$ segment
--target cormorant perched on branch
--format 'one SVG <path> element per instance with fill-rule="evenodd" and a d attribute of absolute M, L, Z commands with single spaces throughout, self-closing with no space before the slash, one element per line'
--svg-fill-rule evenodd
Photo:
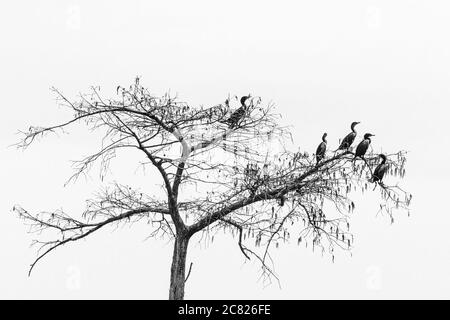
<path fill-rule="evenodd" d="M 317 164 L 324 158 L 326 150 L 327 144 L 327 139 L 326 141 L 327 133 L 324 133 L 322 137 L 322 141 L 317 148 L 316 153 L 316 158 Z"/>
<path fill-rule="evenodd" d="M 384 154 L 380 154 L 379 156 L 382 160 L 377 166 L 374 171 L 372 177 L 371 182 L 379 182 L 381 183 L 383 178 L 385 174 L 388 169 L 388 164 L 386 164 L 386 157 Z"/>
<path fill-rule="evenodd" d="M 366 133 L 364 136 L 364 138 L 358 145 L 355 152 L 354 160 L 358 157 L 363 158 L 371 142 L 371 141 L 370 137 L 374 136 L 374 135 L 370 133 Z"/>
<path fill-rule="evenodd" d="M 240 100 L 241 103 L 241 107 L 240 107 L 235 111 L 231 114 L 230 118 L 226 121 L 228 123 L 230 128 L 234 128 L 240 121 L 245 115 L 246 111 L 247 111 L 248 107 L 246 104 L 246 100 L 250 98 L 250 94 L 247 96 L 242 96 Z"/>
<path fill-rule="evenodd" d="M 339 150 L 348 150 L 354 141 L 356 137 L 357 133 L 355 129 L 355 126 L 361 122 L 352 122 L 351 127 L 352 132 L 345 136 L 340 145 L 338 149 Z"/>

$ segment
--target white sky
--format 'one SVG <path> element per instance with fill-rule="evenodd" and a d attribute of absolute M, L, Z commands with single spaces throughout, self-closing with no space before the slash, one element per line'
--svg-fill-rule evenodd
<path fill-rule="evenodd" d="M 407 177 L 400 183 L 414 195 L 410 219 L 401 211 L 393 225 L 385 218 L 376 215 L 378 203 L 374 197 L 357 198 L 357 209 L 351 224 L 357 243 L 352 256 L 341 253 L 333 265 L 328 258 L 296 244 L 276 250 L 276 270 L 282 281 L 282 290 L 275 284 L 265 288 L 258 280 L 258 263 L 245 262 L 235 241 L 224 236 L 208 247 L 194 243 L 189 248 L 188 263 L 193 262 L 193 270 L 186 287 L 186 298 L 289 299 L 312 298 L 450 298 L 450 248 L 447 234 L 450 223 L 447 200 L 448 170 L 440 168 L 450 160 L 447 144 L 450 95 L 450 6 L 447 1 L 306 1 L 299 2 L 225 1 L 117 1 L 16 1 L 3 4 L 0 13 L 0 86 L 2 94 L 0 125 L 0 298 L 167 298 L 172 247 L 162 241 L 143 241 L 148 234 L 144 225 L 105 230 L 81 242 L 57 250 L 38 266 L 30 279 L 26 271 L 36 252 L 28 247 L 32 238 L 10 211 L 16 202 L 33 211 L 63 208 L 68 212 L 80 212 L 86 199 L 99 185 L 94 171 L 92 179 L 64 188 L 63 184 L 71 173 L 70 160 L 78 159 L 99 145 L 82 127 L 76 127 L 72 135 L 48 138 L 24 152 L 7 147 L 17 141 L 16 131 L 32 125 L 50 125 L 69 116 L 56 106 L 49 87 L 55 86 L 71 97 L 93 85 L 101 85 L 104 94 L 113 93 L 115 86 L 131 84 L 137 74 L 154 93 L 163 94 L 167 89 L 194 105 L 220 103 L 229 94 L 255 94 L 275 103 L 285 123 L 292 125 L 296 144 L 303 150 L 314 151 L 323 132 L 327 130 L 330 146 L 346 134 L 352 121 L 361 121 L 360 130 L 374 133 L 373 146 L 375 151 L 409 150 Z M 123 164 L 113 177 L 125 183 L 147 183 L 151 176 L 142 177 L 136 163 L 118 162 Z"/>

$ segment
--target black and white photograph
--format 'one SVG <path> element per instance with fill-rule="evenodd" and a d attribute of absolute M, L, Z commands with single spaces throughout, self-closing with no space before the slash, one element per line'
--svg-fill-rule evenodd
<path fill-rule="evenodd" d="M 0 84 L 2 95 L 0 124 L 0 300 L 185 300 L 175 312 L 184 319 L 214 318 L 215 314 L 269 316 L 275 300 L 446 300 L 450 298 L 450 214 L 448 201 L 450 89 L 450 3 L 446 1 L 405 0 L 319 1 L 156 1 L 134 0 L 124 1 L 45 0 L 4 2 L 0 11 Z M 219 309 L 189 305 L 189 301 L 221 301 Z"/>

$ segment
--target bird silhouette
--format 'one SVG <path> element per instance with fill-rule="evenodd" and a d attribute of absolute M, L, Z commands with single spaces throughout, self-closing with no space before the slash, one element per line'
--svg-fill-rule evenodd
<path fill-rule="evenodd" d="M 322 141 L 317 148 L 316 153 L 316 160 L 317 164 L 325 157 L 326 147 L 327 147 L 327 143 L 326 136 L 327 138 L 327 133 L 324 133 L 322 137 Z"/>
<path fill-rule="evenodd" d="M 243 118 L 248 110 L 248 106 L 246 104 L 246 100 L 250 98 L 250 94 L 246 96 L 242 96 L 240 100 L 241 104 L 241 106 L 235 111 L 231 114 L 230 118 L 226 121 L 231 129 L 235 128 Z"/>
<path fill-rule="evenodd" d="M 381 161 L 377 166 L 374 171 L 371 179 L 370 182 L 377 182 L 381 183 L 384 176 L 388 169 L 388 164 L 386 164 L 387 157 L 383 154 L 381 154 L 378 156 L 382 159 Z"/>
<path fill-rule="evenodd" d="M 361 122 L 352 122 L 351 127 L 352 132 L 351 132 L 345 136 L 338 148 L 338 150 L 348 150 L 354 141 L 356 137 L 357 133 L 355 127 L 356 125 L 360 123 Z"/>
<path fill-rule="evenodd" d="M 369 146 L 371 142 L 371 137 L 374 136 L 374 135 L 370 133 L 366 133 L 364 136 L 364 138 L 358 145 L 355 152 L 354 160 L 356 160 L 357 157 L 363 158 L 368 149 Z"/>

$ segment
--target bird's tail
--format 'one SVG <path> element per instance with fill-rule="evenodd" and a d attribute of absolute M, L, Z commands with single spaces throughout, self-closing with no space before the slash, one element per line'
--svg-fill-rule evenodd
<path fill-rule="evenodd" d="M 376 189 L 377 185 L 375 182 L 374 187 L 372 191 L 374 191 Z"/>

